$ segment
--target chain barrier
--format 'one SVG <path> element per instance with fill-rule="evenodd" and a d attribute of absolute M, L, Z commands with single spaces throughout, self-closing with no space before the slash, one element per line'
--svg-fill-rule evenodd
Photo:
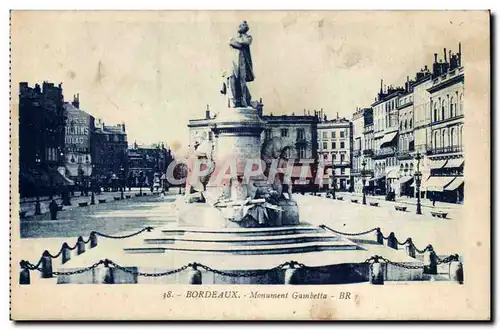
<path fill-rule="evenodd" d="M 63 272 L 58 272 L 56 271 L 52 272 L 52 274 L 57 276 L 66 275 L 74 275 L 84 273 L 89 271 L 97 267 L 102 264 L 106 264 L 108 262 L 107 259 L 105 260 L 101 260 L 97 262 L 92 265 L 78 270 Z"/>
<path fill-rule="evenodd" d="M 24 269 L 35 270 L 41 271 L 40 266 L 42 262 L 42 258 L 40 258 L 40 259 L 36 265 L 33 264 L 28 261 L 22 260 L 20 262 L 20 267 Z"/>
<path fill-rule="evenodd" d="M 191 263 L 173 270 L 157 273 L 152 273 L 142 272 L 122 266 L 108 259 L 103 259 L 87 267 L 81 269 L 70 271 L 56 271 L 51 274 L 58 276 L 67 276 L 85 273 L 94 269 L 101 265 L 107 267 L 112 266 L 117 269 L 137 276 L 152 277 L 160 277 L 172 275 L 183 271 L 189 268 L 197 269 L 198 267 L 205 270 L 219 275 L 231 277 L 249 277 L 262 276 L 277 270 L 288 269 L 313 269 L 321 273 L 332 273 L 328 270 L 324 270 L 317 267 L 311 267 L 296 261 L 292 261 L 286 262 L 266 270 L 235 272 L 228 272 L 216 269 L 206 265 L 198 263 Z M 361 263 L 368 263 L 372 268 L 373 264 L 381 261 L 395 266 L 407 269 L 423 269 L 425 265 L 410 265 L 403 263 L 392 261 L 384 257 L 378 255 L 374 255 Z M 20 263 L 21 268 L 25 269 L 41 271 L 40 265 L 41 260 L 35 265 L 23 259 Z M 442 259 L 438 259 L 437 264 L 445 264 L 454 261 L 458 261 L 458 255 L 454 254 Z"/>
<path fill-rule="evenodd" d="M 407 238 L 404 242 L 401 243 L 396 237 L 396 241 L 398 245 L 406 245 L 410 240 L 411 242 L 411 238 Z"/>
<path fill-rule="evenodd" d="M 377 230 L 378 229 L 380 229 L 377 227 L 366 231 L 355 233 L 351 233 L 341 232 L 333 229 L 325 225 L 320 225 L 319 227 L 330 230 L 331 231 L 338 234 L 346 236 L 359 236 L 368 234 Z"/>
<path fill-rule="evenodd" d="M 171 275 L 182 271 L 186 269 L 192 265 L 193 264 L 189 264 L 176 269 L 164 272 L 158 273 L 151 273 L 141 272 L 121 266 L 117 264 L 112 261 L 109 261 L 109 264 L 116 268 L 128 273 L 138 276 L 151 277 L 158 277 Z"/>
<path fill-rule="evenodd" d="M 107 238 L 114 239 L 120 239 L 129 238 L 140 234 L 146 231 L 150 232 L 150 231 L 154 229 L 153 227 L 145 227 L 137 232 L 126 235 L 119 236 L 111 235 L 106 234 L 94 231 L 90 234 L 94 233 L 96 235 Z M 90 241 L 90 236 L 89 239 Z"/>
<path fill-rule="evenodd" d="M 437 259 L 437 264 L 444 264 L 449 263 L 453 261 L 459 261 L 459 258 L 458 254 L 453 254 L 455 255 L 449 255 L 449 256 L 442 259 L 440 258 L 436 255 Z"/>

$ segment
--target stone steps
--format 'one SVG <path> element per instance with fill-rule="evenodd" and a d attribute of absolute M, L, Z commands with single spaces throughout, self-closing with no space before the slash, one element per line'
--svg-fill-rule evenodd
<path fill-rule="evenodd" d="M 249 245 L 241 245 L 209 243 L 179 242 L 175 242 L 175 244 L 159 246 L 146 246 L 127 248 L 123 249 L 127 253 L 163 253 L 171 251 L 187 251 L 199 253 L 212 253 L 249 254 L 280 254 L 297 253 L 339 250 L 355 250 L 362 249 L 356 244 L 346 240 L 341 241 L 329 242 L 306 242 L 285 244 Z"/>
<path fill-rule="evenodd" d="M 312 226 L 288 226 L 290 227 L 258 228 L 223 228 L 215 230 L 214 229 L 206 228 L 183 227 L 162 230 L 163 235 L 184 235 L 189 234 L 193 235 L 198 234 L 203 236 L 212 234 L 221 235 L 237 235 L 238 237 L 253 236 L 262 236 L 285 235 L 289 235 L 311 233 L 317 233 L 324 232 L 324 230 L 320 228 Z"/>
<path fill-rule="evenodd" d="M 289 244 L 311 242 L 336 242 L 342 239 L 338 236 L 334 236 L 326 232 L 320 233 L 302 234 L 255 236 L 222 235 L 214 234 L 197 235 L 187 234 L 180 236 L 160 237 L 148 238 L 144 239 L 144 243 L 149 244 L 172 244 L 180 242 L 227 244 L 240 245 L 262 245 L 285 244 Z"/>

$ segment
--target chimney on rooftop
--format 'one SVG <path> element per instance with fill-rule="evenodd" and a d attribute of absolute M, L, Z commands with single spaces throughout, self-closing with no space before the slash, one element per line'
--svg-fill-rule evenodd
<path fill-rule="evenodd" d="M 79 99 L 79 93 L 75 94 L 77 95 L 73 95 L 73 99 L 72 104 L 74 107 L 79 109 L 79 104 L 80 106 Z"/>
<path fill-rule="evenodd" d="M 205 119 L 210 119 L 210 113 L 209 104 L 207 104 L 206 107 L 206 114 Z"/>

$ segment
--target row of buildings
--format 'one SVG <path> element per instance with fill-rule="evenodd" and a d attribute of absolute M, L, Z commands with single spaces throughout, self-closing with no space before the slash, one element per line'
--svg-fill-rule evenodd
<path fill-rule="evenodd" d="M 430 71 L 426 64 L 412 79 L 408 76 L 403 86 L 386 86 L 382 81 L 373 103 L 368 106 L 356 109 L 351 118 L 336 117 L 329 119 L 323 110 L 305 111 L 303 115 L 264 115 L 262 99 L 259 108 L 259 115 L 266 125 L 261 137 L 262 141 L 276 137 L 280 137 L 292 152 L 289 156 L 296 159 L 313 159 L 307 189 L 331 189 L 369 193 L 374 194 L 416 197 L 415 173 L 421 174 L 421 197 L 450 202 L 462 203 L 464 194 L 463 171 L 464 167 L 463 144 L 464 104 L 464 72 L 460 43 L 456 54 L 444 49 L 442 58 L 438 60 L 438 53 L 434 54 L 434 62 Z M 205 118 L 189 120 L 190 145 L 198 140 L 214 139 L 210 126 L 213 117 L 207 107 Z M 312 186 L 316 170 L 323 171 L 323 182 L 317 187 Z M 303 189 L 305 185 L 296 185 L 295 190 Z"/>
<path fill-rule="evenodd" d="M 149 146 L 128 145 L 125 124 L 107 125 L 80 108 L 79 94 L 75 95 L 72 102 L 64 102 L 62 83 L 58 85 L 47 82 L 30 87 L 27 82 L 21 82 L 19 94 L 19 134 L 20 190 L 21 196 L 32 196 L 36 194 L 47 194 L 51 195 L 61 192 L 64 187 L 78 188 L 89 187 L 93 181 L 98 185 L 114 189 L 124 185 L 135 186 L 139 184 L 147 185 L 153 182 L 155 173 L 164 173 L 172 158 L 171 152 L 161 143 Z"/>

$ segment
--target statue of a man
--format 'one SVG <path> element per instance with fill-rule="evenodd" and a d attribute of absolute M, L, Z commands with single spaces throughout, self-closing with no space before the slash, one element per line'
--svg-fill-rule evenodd
<path fill-rule="evenodd" d="M 232 64 L 227 81 L 229 92 L 225 88 L 221 91 L 223 94 L 230 93 L 229 98 L 229 107 L 247 107 L 252 106 L 251 97 L 249 90 L 246 83 L 253 81 L 255 77 L 254 76 L 251 56 L 250 51 L 250 46 L 252 42 L 252 37 L 247 32 L 249 31 L 249 27 L 246 21 L 243 21 L 239 26 L 237 36 L 230 39 L 229 43 L 231 50 L 233 53 Z"/>

